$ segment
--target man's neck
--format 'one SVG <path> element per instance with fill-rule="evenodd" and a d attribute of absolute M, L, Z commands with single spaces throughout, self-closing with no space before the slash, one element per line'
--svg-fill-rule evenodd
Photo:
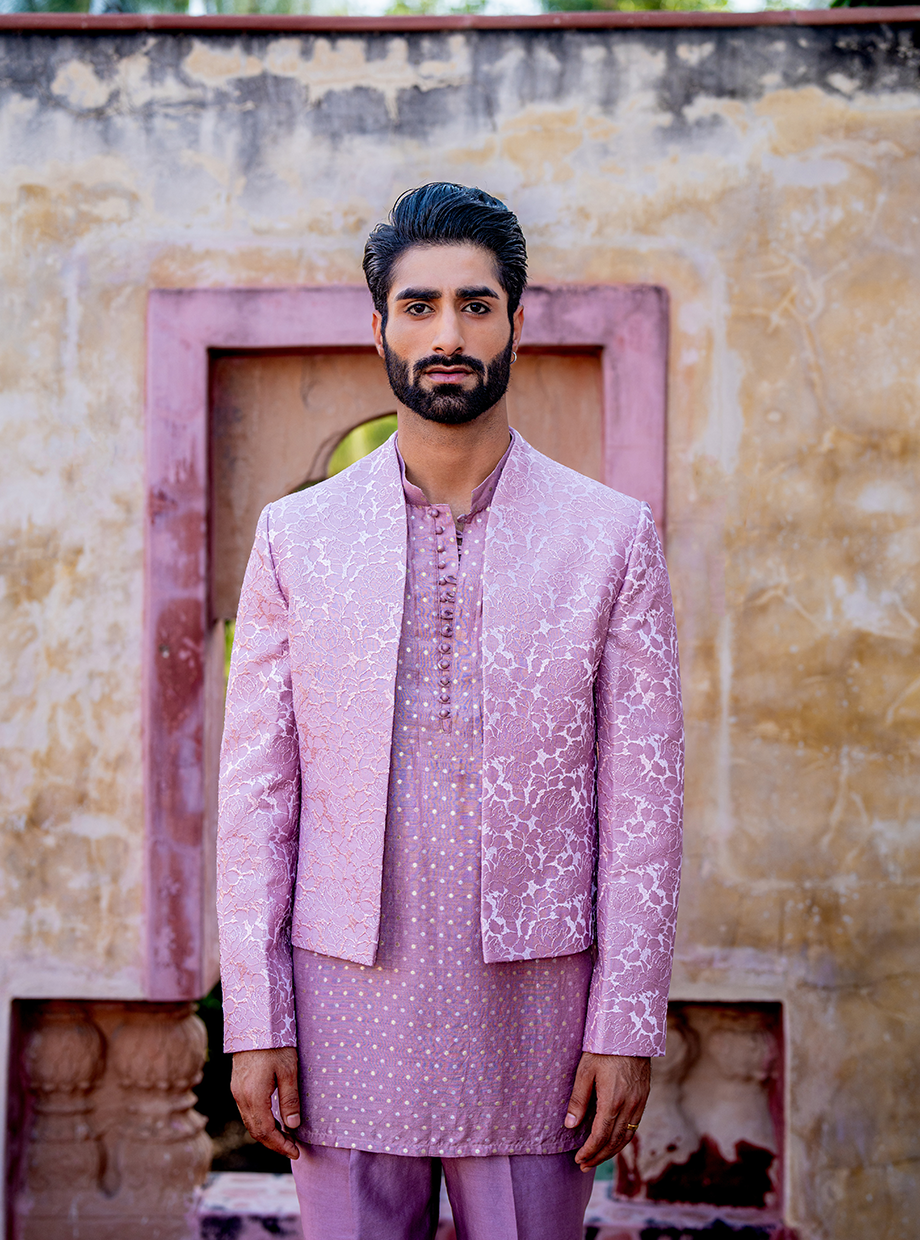
<path fill-rule="evenodd" d="M 508 449 L 510 438 L 505 400 L 503 397 L 496 405 L 474 421 L 460 426 L 447 426 L 426 420 L 401 405 L 398 409 L 398 443 L 409 481 L 420 488 L 431 504 L 448 504 L 455 519 L 469 512 L 474 489 L 487 479 Z"/>

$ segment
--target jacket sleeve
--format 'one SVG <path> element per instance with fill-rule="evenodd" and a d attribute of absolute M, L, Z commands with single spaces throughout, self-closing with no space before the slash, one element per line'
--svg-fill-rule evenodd
<path fill-rule="evenodd" d="M 683 737 L 676 630 L 667 570 L 651 512 L 643 504 L 622 588 L 614 605 L 596 682 L 597 744 L 597 794 L 599 835 L 596 903 L 597 953 L 587 1013 L 584 1049 L 595 1053 L 646 1056 L 664 1055 L 668 991 L 672 963 L 680 871 L 683 776 Z"/>
<path fill-rule="evenodd" d="M 270 544 L 268 508 L 261 515 L 242 590 L 227 695 L 221 762 L 218 825 L 218 905 L 226 1051 L 296 1046 L 290 926 L 298 837 L 300 793 L 299 749 L 293 707 L 288 638 L 288 606 L 276 576 Z"/>

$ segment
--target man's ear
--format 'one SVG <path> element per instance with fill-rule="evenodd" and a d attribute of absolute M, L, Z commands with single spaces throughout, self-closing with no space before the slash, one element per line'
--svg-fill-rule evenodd
<path fill-rule="evenodd" d="M 376 308 L 372 315 L 372 329 L 377 352 L 381 358 L 385 358 L 384 341 L 384 327 L 382 314 Z"/>
<path fill-rule="evenodd" d="M 512 316 L 512 348 L 515 352 L 518 350 L 522 333 L 524 317 L 524 310 L 522 305 L 519 305 Z"/>

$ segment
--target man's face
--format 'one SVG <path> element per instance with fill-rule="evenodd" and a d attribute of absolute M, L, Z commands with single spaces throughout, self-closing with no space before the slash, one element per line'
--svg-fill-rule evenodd
<path fill-rule="evenodd" d="M 386 327 L 375 311 L 374 327 L 378 350 L 385 360 L 390 384 L 398 400 L 423 418 L 448 425 L 469 423 L 491 408 L 505 395 L 510 374 L 511 356 L 520 336 L 522 310 L 516 310 L 513 325 L 509 323 L 507 295 L 497 280 L 493 255 L 475 245 L 413 246 L 400 256 L 393 268 Z"/>

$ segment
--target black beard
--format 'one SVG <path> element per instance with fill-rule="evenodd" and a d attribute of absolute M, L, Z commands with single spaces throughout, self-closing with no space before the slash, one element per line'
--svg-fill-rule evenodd
<path fill-rule="evenodd" d="M 399 401 L 426 420 L 446 425 L 462 425 L 473 421 L 495 405 L 504 395 L 509 384 L 513 341 L 512 335 L 505 349 L 490 360 L 487 367 L 478 359 L 462 355 L 454 355 L 449 359 L 436 355 L 429 356 L 414 365 L 411 379 L 407 362 L 391 351 L 384 336 L 385 363 L 391 388 Z M 436 385 L 427 391 L 418 384 L 421 371 L 439 365 L 463 365 L 478 376 L 478 384 L 468 391 L 447 384 Z"/>

